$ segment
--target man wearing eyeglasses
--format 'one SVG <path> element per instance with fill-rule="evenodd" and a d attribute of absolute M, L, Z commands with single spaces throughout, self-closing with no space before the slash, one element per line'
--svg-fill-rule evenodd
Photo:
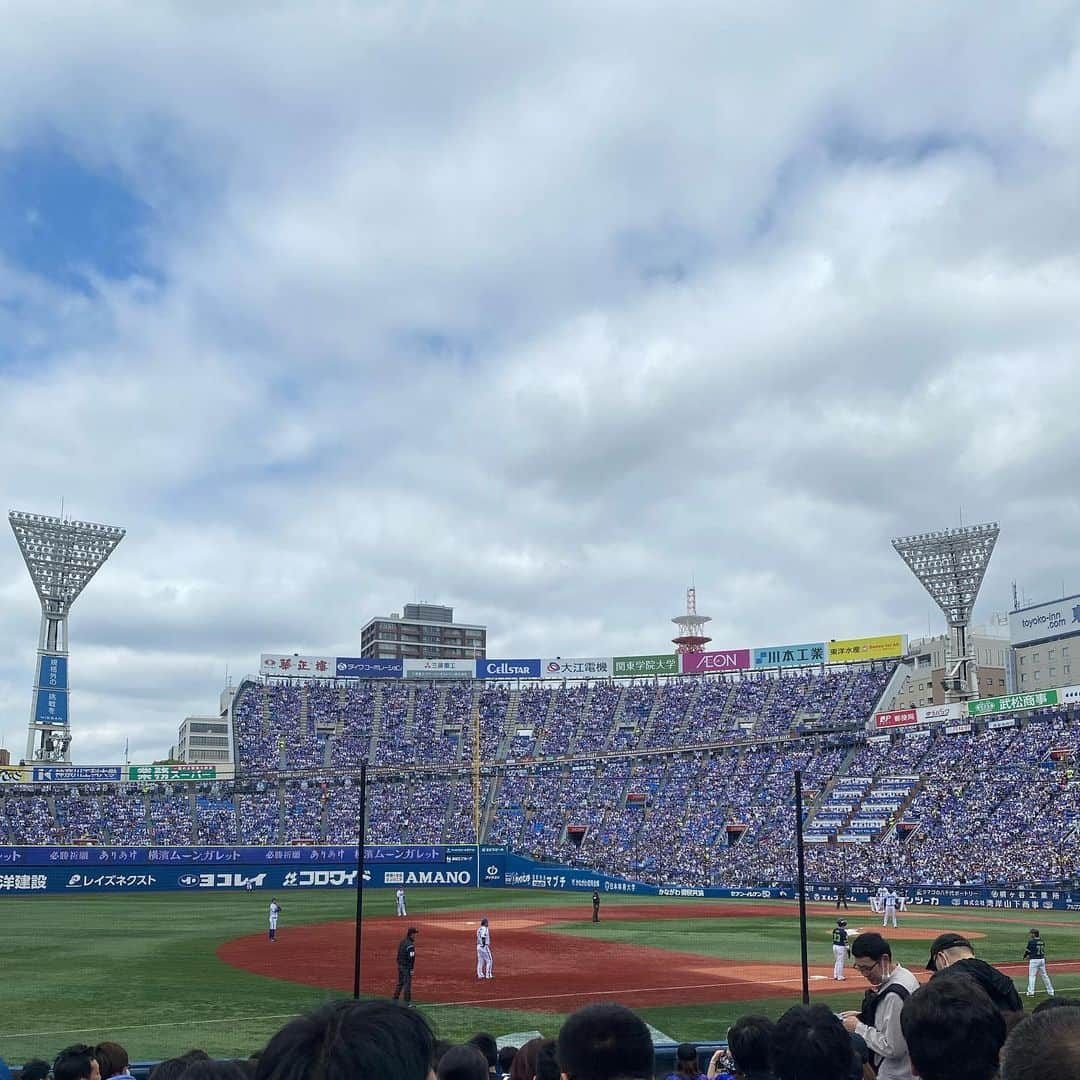
<path fill-rule="evenodd" d="M 916 977 L 901 965 L 893 962 L 890 944 L 879 933 L 869 932 L 858 935 L 851 944 L 854 968 L 870 983 L 860 1011 L 840 1013 L 846 1031 L 862 1036 L 871 1052 L 879 1080 L 911 1080 L 913 1075 L 907 1046 L 901 1027 L 901 1012 L 905 1001 L 920 986 Z"/>

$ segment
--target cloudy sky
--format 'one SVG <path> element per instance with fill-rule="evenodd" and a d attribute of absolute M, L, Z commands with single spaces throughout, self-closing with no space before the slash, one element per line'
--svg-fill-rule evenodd
<path fill-rule="evenodd" d="M 355 655 L 363 622 L 417 598 L 452 604 L 462 620 L 489 624 L 493 656 L 590 655 L 664 650 L 691 577 L 722 647 L 927 629 L 930 604 L 888 542 L 899 534 L 990 519 L 1003 526 L 976 619 L 1009 609 L 1013 579 L 1032 602 L 1080 590 L 1075 540 L 1080 524 L 1080 4 L 1075 0 L 863 4 L 413 1 L 231 4 L 4 0 L 0 92 L 0 438 L 5 506 L 123 525 L 129 533 L 72 615 L 73 757 L 86 763 L 162 756 L 186 713 L 213 711 L 225 677 L 254 671 L 261 650 Z M 40 609 L 10 531 L 0 545 L 0 738 L 22 756 Z"/>

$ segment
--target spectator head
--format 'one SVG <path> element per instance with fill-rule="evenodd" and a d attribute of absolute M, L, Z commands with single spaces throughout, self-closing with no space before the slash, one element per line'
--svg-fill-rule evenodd
<path fill-rule="evenodd" d="M 272 1037 L 260 1057 L 255 1080 L 354 1080 L 358 1077 L 377 1077 L 381 1080 L 428 1080 L 433 1059 L 434 1037 L 431 1028 L 420 1012 L 385 1000 L 358 1001 L 343 999 L 333 1001 L 289 1022 Z"/>
<path fill-rule="evenodd" d="M 552 1038 L 545 1038 L 538 1048 L 536 1056 L 535 1080 L 560 1080 L 560 1071 L 557 1056 L 557 1041 Z"/>
<path fill-rule="evenodd" d="M 46 1080 L 50 1071 L 51 1066 L 47 1061 L 40 1059 L 34 1059 L 24 1063 L 19 1075 L 21 1080 Z"/>
<path fill-rule="evenodd" d="M 490 1071 L 498 1070 L 498 1048 L 495 1038 L 487 1032 L 479 1032 L 468 1040 L 468 1044 L 477 1048 L 484 1056 Z"/>
<path fill-rule="evenodd" d="M 80 1043 L 61 1050 L 53 1062 L 52 1073 L 55 1080 L 100 1080 L 99 1067 L 92 1047 Z"/>
<path fill-rule="evenodd" d="M 1060 994 L 1056 994 L 1046 999 L 1033 1009 L 1033 1014 L 1038 1014 L 1051 1009 L 1060 1008 L 1080 1008 L 1080 998 L 1072 998 L 1064 996 Z M 24 1066 L 24 1075 L 25 1071 L 26 1066 Z"/>
<path fill-rule="evenodd" d="M 932 981 L 918 990 L 905 1002 L 901 1014 L 901 1025 L 914 1070 L 925 1080 L 988 1080 L 996 1075 L 999 1052 L 1006 1038 L 1006 1023 L 1001 1013 L 987 995 L 972 979 L 943 979 Z"/>
<path fill-rule="evenodd" d="M 511 1067 L 510 1080 L 534 1080 L 537 1055 L 542 1039 L 537 1037 L 525 1042 L 517 1052 Z"/>
<path fill-rule="evenodd" d="M 120 1044 L 113 1042 L 102 1042 L 95 1047 L 94 1052 L 98 1061 L 101 1080 L 108 1080 L 115 1076 L 128 1073 L 129 1065 L 129 1057 L 127 1052 Z"/>
<path fill-rule="evenodd" d="M 489 1068 L 486 1057 L 477 1046 L 469 1044 L 451 1046 L 441 1057 L 437 1071 L 437 1080 L 488 1080 Z"/>
<path fill-rule="evenodd" d="M 800 1006 L 790 1009 L 781 1016 L 773 1028 L 771 1043 L 771 1057 L 773 1070 L 778 1080 L 847 1080 L 851 1073 L 854 1055 L 851 1038 L 836 1015 L 824 1005 Z"/>
<path fill-rule="evenodd" d="M 925 969 L 932 972 L 942 970 L 959 960 L 974 956 L 974 949 L 969 940 L 961 934 L 946 932 L 935 938 L 931 945 L 929 959 Z"/>
<path fill-rule="evenodd" d="M 453 1041 L 439 1038 L 435 1040 L 433 1055 L 432 1068 L 436 1070 L 439 1063 L 443 1055 L 456 1044 Z"/>
<path fill-rule="evenodd" d="M 510 1071 L 515 1054 L 516 1055 L 518 1048 L 513 1046 L 507 1045 L 499 1049 L 498 1056 L 498 1066 L 499 1070 L 502 1075 L 508 1075 Z"/>
<path fill-rule="evenodd" d="M 635 1013 L 623 1006 L 613 1003 L 595 1003 L 577 1010 L 568 1017 L 559 1033 L 557 1054 L 562 1076 L 566 1080 L 649 1080 L 653 1075 L 654 1049 L 647 1026 Z"/>
<path fill-rule="evenodd" d="M 877 932 L 867 932 L 857 935 L 851 946 L 852 956 L 855 962 L 853 966 L 863 975 L 872 986 L 878 986 L 892 973 L 892 960 L 891 945 Z"/>
<path fill-rule="evenodd" d="M 150 1080 L 177 1080 L 194 1063 L 209 1060 L 209 1056 L 205 1051 L 198 1049 L 192 1049 L 177 1057 L 162 1061 L 153 1067 L 150 1073 Z"/>
<path fill-rule="evenodd" d="M 701 1073 L 697 1047 L 692 1043 L 683 1043 L 678 1045 L 675 1056 L 675 1076 L 695 1080 Z"/>
<path fill-rule="evenodd" d="M 1037 1012 L 1018 1023 L 1009 1035 L 1001 1054 L 1001 1080 L 1080 1080 L 1080 1008 L 1067 1006 Z"/>
<path fill-rule="evenodd" d="M 737 1071 L 744 1074 L 754 1072 L 766 1072 L 770 1066 L 770 1048 L 774 1024 L 766 1016 L 748 1015 L 738 1019 L 728 1032 L 729 1052 Z"/>
<path fill-rule="evenodd" d="M 248 1080 L 251 1074 L 242 1067 L 240 1063 L 233 1060 L 208 1060 L 195 1061 L 189 1064 L 183 1075 L 183 1080 Z"/>

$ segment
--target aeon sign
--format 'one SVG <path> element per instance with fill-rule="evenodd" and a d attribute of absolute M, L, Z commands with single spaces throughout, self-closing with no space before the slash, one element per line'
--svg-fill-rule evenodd
<path fill-rule="evenodd" d="M 682 674 L 714 673 L 749 669 L 751 665 L 750 649 L 736 649 L 708 652 L 682 654 Z"/>

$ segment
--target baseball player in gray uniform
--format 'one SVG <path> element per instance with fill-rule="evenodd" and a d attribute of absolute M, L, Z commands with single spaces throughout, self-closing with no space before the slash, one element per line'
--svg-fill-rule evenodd
<path fill-rule="evenodd" d="M 403 888 L 399 887 L 396 891 L 396 916 L 403 917 L 407 916 L 405 893 Z"/>
<path fill-rule="evenodd" d="M 477 979 L 493 979 L 493 963 L 489 925 L 489 920 L 485 917 L 481 921 L 476 933 L 477 973 Z"/>
<path fill-rule="evenodd" d="M 272 898 L 269 908 L 269 941 L 276 941 L 276 932 L 278 924 L 278 920 L 282 909 L 275 898 Z"/>

